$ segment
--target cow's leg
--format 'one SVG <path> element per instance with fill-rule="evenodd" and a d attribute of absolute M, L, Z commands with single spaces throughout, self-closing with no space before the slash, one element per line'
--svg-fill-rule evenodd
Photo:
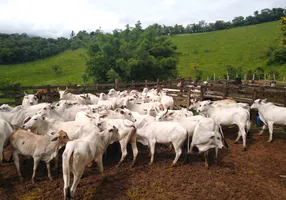
<path fill-rule="evenodd" d="M 33 185 L 35 182 L 35 176 L 37 167 L 40 160 L 40 157 L 34 157 L 34 161 L 33 172 L 32 179 L 31 180 Z"/>
<path fill-rule="evenodd" d="M 219 149 L 216 145 L 215 150 L 215 156 L 214 161 L 216 165 L 218 161 L 218 151 Z"/>
<path fill-rule="evenodd" d="M 131 140 L 131 144 L 133 153 L 133 160 L 131 166 L 132 167 L 133 167 L 136 161 L 136 160 L 138 153 L 137 145 L 136 141 L 136 137 L 134 135 Z"/>
<path fill-rule="evenodd" d="M 182 148 L 180 147 L 183 145 L 174 144 L 173 142 L 173 144 L 176 154 L 175 158 L 172 164 L 171 163 L 171 167 L 175 165 L 177 162 L 182 152 Z"/>
<path fill-rule="evenodd" d="M 71 197 L 74 198 L 76 190 L 77 187 L 80 181 L 82 175 L 84 171 L 84 166 L 79 169 L 76 170 L 78 171 L 73 171 L 74 176 L 73 183 L 70 190 Z"/>
<path fill-rule="evenodd" d="M 257 134 L 259 135 L 262 135 L 267 126 L 268 125 L 264 124 L 261 131 Z"/>
<path fill-rule="evenodd" d="M 156 142 L 154 141 L 149 141 L 150 150 L 151 156 L 151 158 L 149 164 L 150 165 L 153 163 L 154 159 L 155 148 Z"/>
<path fill-rule="evenodd" d="M 4 154 L 4 149 L 3 151 L 4 145 L 4 140 L 2 139 L 0 139 L 0 162 L 3 162 Z"/>
<path fill-rule="evenodd" d="M 126 138 L 125 138 L 119 141 L 120 143 L 122 155 L 120 160 L 118 164 L 117 165 L 118 168 L 122 163 L 127 155 L 127 144 L 128 142 Z"/>
<path fill-rule="evenodd" d="M 268 122 L 269 132 L 270 136 L 269 134 L 269 138 L 268 142 L 272 142 L 273 138 L 273 124 L 275 123 L 271 122 Z"/>
<path fill-rule="evenodd" d="M 58 169 L 59 157 L 59 153 L 57 153 L 57 154 L 54 158 L 54 165 L 53 170 L 57 170 Z"/>
<path fill-rule="evenodd" d="M 13 153 L 14 161 L 18 176 L 20 180 L 20 182 L 23 182 L 23 178 L 21 173 L 20 170 L 20 164 L 19 155 L 15 150 Z"/>
<path fill-rule="evenodd" d="M 240 129 L 237 134 L 237 137 L 235 141 L 234 140 L 234 144 L 237 144 L 241 137 L 241 134 Z"/>
<path fill-rule="evenodd" d="M 205 164 L 205 168 L 208 169 L 209 168 L 208 159 L 208 151 L 206 151 L 205 153 L 204 151 Z"/>
<path fill-rule="evenodd" d="M 245 152 L 247 148 L 246 145 L 246 137 L 245 126 L 243 125 L 239 125 L 240 134 L 242 135 L 243 143 L 243 149 Z"/>
<path fill-rule="evenodd" d="M 101 174 L 102 173 L 103 173 L 104 170 L 102 160 L 103 158 L 101 157 L 103 157 L 101 153 L 100 155 L 96 156 L 94 160 L 97 164 L 98 168 Z"/>
<path fill-rule="evenodd" d="M 48 173 L 48 177 L 51 181 L 52 179 L 50 167 L 50 162 L 46 162 L 46 165 Z"/>

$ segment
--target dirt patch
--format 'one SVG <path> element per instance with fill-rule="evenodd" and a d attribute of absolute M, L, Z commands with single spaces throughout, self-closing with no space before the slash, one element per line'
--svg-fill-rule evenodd
<path fill-rule="evenodd" d="M 274 132 L 274 143 L 267 143 L 269 134 L 266 131 L 263 136 L 258 136 L 256 130 L 252 129 L 252 138 L 248 140 L 248 151 L 242 152 L 242 144 L 233 144 L 237 130 L 235 129 L 224 129 L 225 135 L 230 146 L 229 150 L 221 150 L 219 156 L 219 162 L 217 165 L 213 164 L 213 156 L 209 157 L 210 165 L 210 169 L 204 169 L 204 156 L 192 156 L 190 163 L 184 165 L 185 153 L 180 158 L 176 167 L 172 168 L 169 167 L 175 157 L 174 152 L 165 146 L 157 145 L 154 164 L 150 166 L 147 165 L 150 159 L 148 148 L 143 146 L 139 145 L 139 153 L 136 165 L 133 169 L 129 169 L 132 159 L 130 148 L 128 150 L 128 155 L 127 159 L 120 168 L 116 169 L 115 166 L 120 157 L 120 153 L 114 154 L 108 152 L 107 157 L 104 161 L 105 175 L 105 179 L 100 175 L 96 167 L 86 169 L 77 190 L 76 199 L 83 199 L 87 200 L 96 199 L 164 199 L 252 199 L 286 199 L 286 178 L 279 177 L 286 174 L 286 135 L 283 133 Z M 21 168 L 24 178 L 24 183 L 19 182 L 14 164 L 3 163 L 0 167 L 0 199 L 10 200 L 15 200 L 58 199 L 63 198 L 63 183 L 62 174 L 57 175 L 53 172 L 54 181 L 49 181 L 47 175 L 47 171 L 44 163 L 40 163 L 36 176 L 37 183 L 33 185 L 30 180 L 32 173 L 32 159 L 22 159 L 21 164 Z M 118 152 L 118 147 L 111 147 L 112 152 Z M 9 150 L 6 150 L 5 158 L 9 158 Z"/>

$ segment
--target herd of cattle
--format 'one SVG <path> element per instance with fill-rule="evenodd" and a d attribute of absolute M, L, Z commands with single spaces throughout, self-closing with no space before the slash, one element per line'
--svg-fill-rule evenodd
<path fill-rule="evenodd" d="M 206 167 L 208 167 L 208 153 L 210 149 L 215 149 L 215 161 L 217 160 L 218 150 L 228 146 L 222 132 L 221 125 L 237 125 L 239 129 L 236 143 L 242 136 L 243 144 L 243 150 L 247 149 L 246 136 L 250 129 L 250 109 L 257 109 L 260 117 L 264 124 L 261 133 L 268 125 L 270 136 L 268 142 L 272 142 L 273 124 L 286 125 L 286 108 L 277 106 L 265 99 L 256 99 L 251 106 L 245 103 L 238 103 L 231 99 L 216 101 L 194 101 L 189 109 L 173 110 L 174 100 L 163 91 L 159 92 L 154 89 L 149 90 L 145 87 L 142 93 L 136 90 L 120 92 L 112 89 L 106 94 L 102 93 L 98 96 L 89 93 L 76 95 L 69 92 L 67 87 L 64 91 L 58 89 L 60 96 L 60 101 L 52 104 L 48 103 L 38 103 L 37 97 L 32 94 L 25 94 L 22 105 L 14 107 L 4 104 L 0 108 L 0 159 L 3 160 L 3 149 L 10 144 L 12 148 L 14 161 L 19 178 L 23 181 L 20 169 L 19 154 L 33 158 L 34 162 L 32 180 L 34 184 L 35 174 L 39 161 L 45 161 L 48 172 L 48 176 L 51 180 L 50 161 L 55 158 L 55 168 L 58 168 L 58 152 L 61 147 L 66 146 L 62 156 L 62 164 L 64 184 L 64 198 L 69 199 L 75 196 L 76 189 L 86 166 L 96 162 L 100 172 L 103 172 L 102 157 L 108 146 L 114 142 L 119 142 L 122 154 L 118 166 L 123 162 L 127 154 L 127 143 L 131 144 L 133 155 L 132 167 L 135 163 L 138 154 L 137 141 L 150 148 L 151 158 L 149 164 L 153 164 L 156 143 L 171 144 L 176 154 L 171 166 L 176 164 L 182 152 L 183 143 L 187 142 L 187 157 L 191 154 L 204 154 Z M 73 174 L 73 183 L 70 188 L 70 169 Z M 196 110 L 200 115 L 193 115 L 192 110 Z"/>

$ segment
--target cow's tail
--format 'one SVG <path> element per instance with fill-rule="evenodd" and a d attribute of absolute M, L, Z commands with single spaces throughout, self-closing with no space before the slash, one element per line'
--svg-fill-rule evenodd
<path fill-rule="evenodd" d="M 70 190 L 70 161 L 72 154 L 73 156 L 74 148 L 74 143 L 72 142 L 68 142 L 66 145 L 65 151 L 63 152 L 62 161 L 62 168 L 63 172 L 64 186 L 65 200 L 69 200 L 72 199 L 71 193 Z"/>

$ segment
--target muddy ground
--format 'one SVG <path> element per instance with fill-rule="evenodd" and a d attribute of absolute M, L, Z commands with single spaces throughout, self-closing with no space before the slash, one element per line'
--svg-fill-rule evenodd
<path fill-rule="evenodd" d="M 268 137 L 268 131 L 261 136 L 257 136 L 258 130 L 253 128 L 251 131 L 253 138 L 248 140 L 248 151 L 242 152 L 242 144 L 232 144 L 236 136 L 237 129 L 224 129 L 225 135 L 230 147 L 228 151 L 224 150 L 220 151 L 219 158 L 219 163 L 216 165 L 212 163 L 213 157 L 212 153 L 209 159 L 210 163 L 210 169 L 205 169 L 203 156 L 192 156 L 189 164 L 184 164 L 185 152 L 180 158 L 176 167 L 172 168 L 169 167 L 174 157 L 174 152 L 165 146 L 157 145 L 155 157 L 155 162 L 152 166 L 148 166 L 149 158 L 149 151 L 146 147 L 139 145 L 139 153 L 136 165 L 133 169 L 129 168 L 132 158 L 130 149 L 128 149 L 128 158 L 120 168 L 115 168 L 115 164 L 119 161 L 120 153 L 111 153 L 118 150 L 116 145 L 109 149 L 107 158 L 104 160 L 105 178 L 100 175 L 96 167 L 86 169 L 77 190 L 76 199 L 141 199 L 164 199 L 168 200 L 175 199 L 260 199 L 258 200 L 267 199 L 271 200 L 276 199 L 286 199 L 286 179 L 279 175 L 286 175 L 286 135 L 279 130 L 275 130 L 273 143 L 267 143 Z M 0 165 L 0 199 L 7 200 L 26 199 L 24 200 L 45 199 L 62 199 L 63 195 L 62 191 L 63 187 L 63 183 L 62 174 L 57 175 L 53 172 L 53 181 L 48 180 L 46 168 L 44 163 L 40 163 L 36 176 L 36 184 L 32 184 L 30 180 L 32 173 L 32 159 L 22 159 L 21 164 L 21 168 L 24 178 L 24 182 L 20 183 L 13 163 L 5 163 Z M 6 150 L 5 157 L 9 157 L 9 150 Z"/>

